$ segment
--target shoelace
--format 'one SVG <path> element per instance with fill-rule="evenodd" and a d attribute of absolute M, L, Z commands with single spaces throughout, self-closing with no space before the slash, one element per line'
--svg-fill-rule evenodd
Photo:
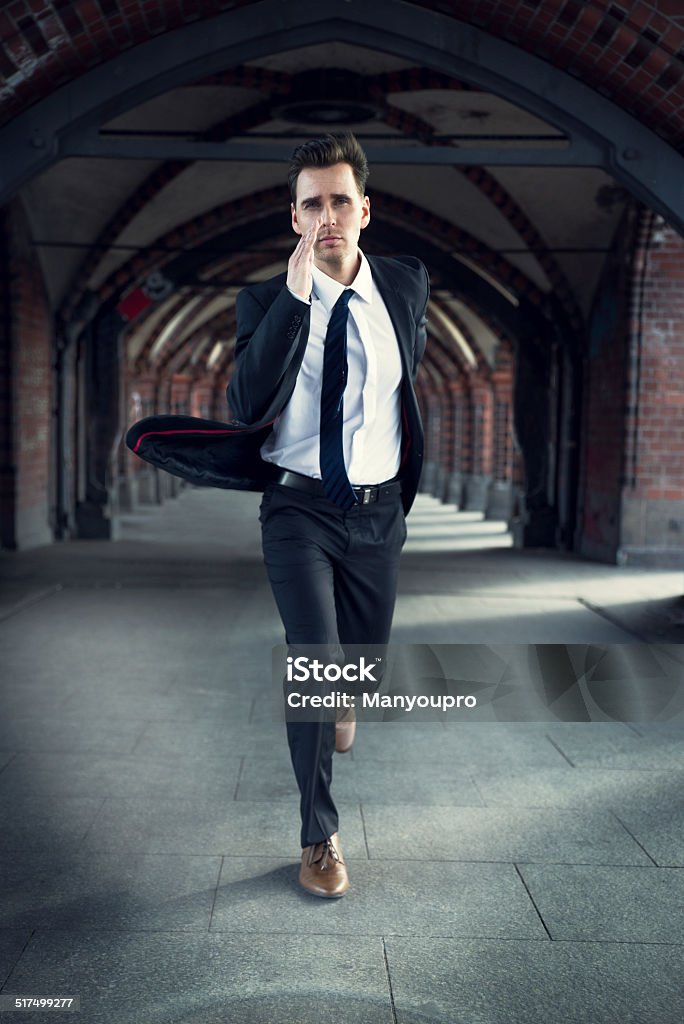
<path fill-rule="evenodd" d="M 328 865 L 329 860 L 339 863 L 344 863 L 333 843 L 331 838 L 328 838 L 321 843 L 313 845 L 311 848 L 308 859 L 308 866 L 311 866 L 315 859 L 314 855 L 319 846 L 324 846 L 321 855 L 320 871 L 325 870 Z"/>

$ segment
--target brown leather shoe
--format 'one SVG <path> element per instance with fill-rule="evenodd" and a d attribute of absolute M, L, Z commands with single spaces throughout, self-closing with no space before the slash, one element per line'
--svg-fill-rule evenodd
<path fill-rule="evenodd" d="M 341 897 L 349 887 L 349 880 L 339 841 L 339 835 L 335 833 L 323 842 L 305 847 L 302 853 L 299 881 L 303 888 L 314 895 L 327 898 Z"/>
<path fill-rule="evenodd" d="M 344 709 L 340 717 L 336 722 L 335 749 L 337 753 L 344 753 L 350 750 L 354 741 L 356 729 L 356 718 L 354 708 Z"/>

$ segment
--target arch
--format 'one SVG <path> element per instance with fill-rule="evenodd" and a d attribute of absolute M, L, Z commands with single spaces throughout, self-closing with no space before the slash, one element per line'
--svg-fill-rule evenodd
<path fill-rule="evenodd" d="M 108 248 L 147 204 L 176 178 L 192 166 L 192 162 L 171 160 L 155 167 L 112 214 L 95 241 L 95 252 L 84 258 L 63 301 L 59 315 L 64 321 L 70 318 L 108 252 Z M 564 309 L 572 326 L 582 330 L 583 319 L 571 289 L 559 264 L 530 220 L 497 178 L 484 167 L 471 166 L 458 169 L 473 187 L 477 188 L 511 225 L 522 240 L 529 245 Z M 377 92 L 384 81 L 390 89 L 401 86 L 409 91 L 439 85 L 449 89 L 464 88 L 457 79 L 414 67 L 392 75 L 369 76 L 360 80 L 369 95 Z M 265 98 L 241 112 L 219 120 L 200 133 L 201 139 L 228 140 L 234 132 L 243 131 L 270 119 L 271 103 Z M 379 114 L 379 119 L 393 125 L 404 134 L 412 132 L 428 145 L 444 145 L 431 125 L 414 116 L 385 104 Z M 287 91 L 292 85 L 292 76 L 282 73 L 273 80 L 265 74 L 263 69 L 239 65 L 202 81 L 218 78 L 240 84 L 244 82 L 271 85 L 277 95 Z M 477 243 L 466 240 L 466 250 Z"/>
<path fill-rule="evenodd" d="M 382 245 L 395 252 L 409 251 L 422 258 L 436 276 L 432 285 L 443 287 L 462 297 L 495 332 L 519 337 L 541 331 L 564 332 L 565 339 L 572 337 L 563 311 L 558 309 L 552 293 L 544 293 L 519 269 L 468 234 L 415 205 L 378 192 L 375 221 L 382 224 Z M 125 306 L 130 289 L 140 289 L 147 277 L 161 267 L 168 281 L 181 284 L 184 275 L 207 265 L 224 247 L 235 254 L 243 272 L 249 272 L 259 267 L 259 251 L 253 247 L 278 237 L 289 224 L 281 209 L 282 191 L 274 187 L 209 211 L 185 225 L 179 225 L 116 269 L 98 289 L 99 304 Z M 455 244 L 469 248 L 469 260 L 483 270 L 487 277 L 450 255 L 449 248 Z M 186 239 L 191 246 L 181 256 L 164 253 L 165 247 Z M 508 300 L 490 281 L 490 276 L 516 296 L 517 306 Z M 225 230 L 225 223 L 233 223 L 235 227 Z M 251 246 L 248 257 L 243 251 Z"/>
<path fill-rule="evenodd" d="M 341 6 L 333 0 L 319 0 L 314 14 L 308 0 L 291 0 L 286 7 L 278 0 L 263 0 L 180 28 L 144 42 L 89 71 L 36 103 L 0 130 L 0 148 L 6 156 L 0 176 L 0 203 L 8 200 L 23 183 L 73 150 L 76 143 L 109 118 L 169 89 L 273 51 L 324 43 L 332 39 L 375 48 L 418 62 L 435 71 L 452 75 L 456 61 L 460 78 L 504 97 L 560 128 L 572 139 L 576 154 L 564 157 L 604 168 L 684 235 L 684 158 L 646 125 L 615 103 L 566 72 L 521 48 L 447 15 L 410 4 L 397 5 L 390 0 L 375 0 L 374 4 Z M 451 164 L 467 160 L 460 151 L 428 150 Z M 214 157 L 226 159 L 230 149 L 219 144 Z M 421 148 L 403 159 L 426 159 Z M 380 154 L 368 147 L 369 160 L 379 162 Z M 258 158 L 258 145 L 250 154 Z M 272 157 L 273 147 L 264 154 Z"/>

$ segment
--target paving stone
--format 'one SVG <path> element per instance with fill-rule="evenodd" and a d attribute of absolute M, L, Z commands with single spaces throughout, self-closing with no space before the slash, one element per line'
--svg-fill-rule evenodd
<path fill-rule="evenodd" d="M 244 935 L 229 934 L 145 933 L 37 931 L 6 986 L 12 992 L 38 991 L 80 994 L 82 1020 L 92 1024 L 247 1024 L 319 1024 L 323 1019 L 338 1024 L 394 1024 L 382 945 L 378 938 L 325 936 L 325 955 L 321 955 L 321 935 L 295 934 L 283 941 L 283 935 Z M 31 1013 L 31 1024 L 54 1024 L 55 1013 Z"/>
<path fill-rule="evenodd" d="M 228 723 L 235 722 L 248 723 L 252 707 L 252 698 L 250 694 L 183 694 L 179 693 L 149 694 L 120 693 L 109 690 L 103 693 L 96 691 L 73 693 L 64 700 L 61 710 L 67 713 L 91 714 L 94 720 L 103 715 L 152 721 L 167 720 L 192 722 L 205 718 Z"/>
<path fill-rule="evenodd" d="M 24 948 L 27 944 L 31 935 L 31 929 L 7 929 L 0 927 L 0 988 L 4 985 L 6 979 L 18 961 Z"/>
<path fill-rule="evenodd" d="M 471 766 L 472 775 L 486 806 L 503 805 L 574 807 L 613 811 L 624 817 L 622 812 L 634 808 L 655 805 L 667 809 L 673 806 L 684 806 L 684 769 L 661 772 L 614 769 L 571 768 L 567 763 L 564 767 L 547 768 L 541 773 L 534 767 L 517 769 Z"/>
<path fill-rule="evenodd" d="M 681 985 L 681 946 L 583 942 L 506 941 L 445 939 L 440 940 L 388 937 L 386 946 L 397 1024 L 545 1024 L 554 1020 L 566 1024 L 679 1024 L 684 1017 L 684 991 Z"/>
<path fill-rule="evenodd" d="M 0 625 L 0 634 L 6 634 L 11 624 L 13 633 L 2 636 L 2 647 L 10 659 L 21 660 L 21 664 L 38 667 L 48 666 L 55 675 L 67 679 L 82 675 L 116 675 L 133 674 L 143 686 L 148 679 L 168 679 L 177 672 L 179 663 L 189 667 L 198 638 L 192 638 L 191 623 L 186 629 L 178 627 L 183 618 L 178 596 L 165 593 L 159 603 L 167 611 L 163 621 L 156 623 L 147 617 L 143 628 L 139 622 L 135 633 L 130 628 L 129 615 L 135 613 L 137 592 L 125 590 L 103 590 L 83 591 L 66 589 L 48 603 L 44 602 L 30 607 Z M 154 601 L 154 591 L 147 595 L 148 601 Z"/>
<path fill-rule="evenodd" d="M 637 728 L 632 722 L 598 721 L 590 722 L 552 722 L 546 724 L 546 732 L 555 740 L 571 739 L 586 743 L 614 739 L 618 743 L 639 735 Z"/>
<path fill-rule="evenodd" d="M 446 763 L 449 758 L 445 743 L 445 728 L 440 722 L 423 723 L 419 722 L 408 723 L 400 722 L 363 722 L 358 724 L 352 755 L 354 762 L 386 760 L 393 761 L 399 760 L 424 763 L 431 761 L 435 763 Z"/>
<path fill-rule="evenodd" d="M 6 868 L 3 881 L 3 922 L 15 928 L 119 929 L 124 930 L 192 930 L 204 932 L 208 929 L 220 866 L 220 857 L 147 855 L 131 852 L 123 859 L 117 854 L 90 854 L 82 851 L 65 859 L 59 867 L 53 863 L 30 872 L 22 865 Z"/>
<path fill-rule="evenodd" d="M 500 763 L 513 765 L 526 764 L 541 767 L 558 767 L 567 763 L 564 757 L 542 733 L 513 734 L 509 733 L 479 733 L 480 723 L 462 728 L 458 726 L 444 726 L 438 723 L 361 722 L 358 727 L 354 748 L 354 760 L 403 760 L 425 764 L 429 763 L 466 766 L 491 763 L 493 756 Z"/>
<path fill-rule="evenodd" d="M 653 863 L 612 814 L 587 810 L 517 807 L 509 808 L 437 806 L 420 807 L 413 805 L 388 806 L 369 804 L 362 807 L 370 858 L 425 859 L 450 861 L 535 861 L 546 863 L 649 864 Z M 387 837 L 391 837 L 391 849 L 387 851 Z"/>
<path fill-rule="evenodd" d="M 260 656 L 234 650 L 225 632 L 225 621 L 230 621 L 232 630 L 238 629 L 240 617 L 252 614 L 254 610 L 244 596 L 236 603 L 234 594 L 229 596 L 229 607 L 217 610 L 216 591 L 195 589 L 190 602 L 182 589 L 104 589 L 90 590 L 62 590 L 53 601 L 48 614 L 46 601 L 30 606 L 0 625 L 0 640 L 6 666 L 24 672 L 38 673 L 43 680 L 48 675 L 65 680 L 93 677 L 101 680 L 134 678 L 142 688 L 177 681 L 187 684 L 207 677 L 228 681 L 240 668 L 240 657 L 250 666 L 262 659 L 270 677 L 270 649 L 266 654 L 257 646 L 250 648 Z"/>
<path fill-rule="evenodd" d="M 345 778 L 349 777 L 355 798 L 365 804 L 419 804 L 423 806 L 431 804 L 462 806 L 482 806 L 482 800 L 468 771 L 460 763 L 445 770 L 441 765 L 426 761 L 417 772 L 416 765 L 409 761 L 377 761 L 363 760 L 344 764 Z M 339 768 L 336 775 L 339 781 L 340 773 Z"/>
<path fill-rule="evenodd" d="M 676 733 L 648 733 L 644 735 L 625 729 L 596 728 L 600 723 L 572 723 L 572 727 L 561 728 L 554 726 L 549 729 L 549 735 L 562 751 L 572 765 L 579 767 L 592 767 L 655 770 L 684 769 L 684 739 Z"/>
<path fill-rule="evenodd" d="M 32 833 L 27 841 L 19 843 L 14 847 L 8 843 L 0 846 L 0 875 L 4 896 L 4 888 L 11 878 L 17 881 L 34 879 L 42 875 L 46 876 L 60 872 L 74 859 L 82 854 L 83 846 L 81 839 L 72 838 L 56 840 L 48 834 Z M 2 904 L 0 901 L 0 927 L 12 924 L 2 917 Z"/>
<path fill-rule="evenodd" d="M 497 762 L 512 768 L 522 765 L 532 765 L 538 768 L 551 769 L 565 766 L 568 762 L 549 739 L 549 732 L 544 723 L 499 723 L 450 724 L 445 727 L 446 743 L 450 754 L 474 766 L 491 764 L 492 756 L 496 757 Z"/>
<path fill-rule="evenodd" d="M 56 593 L 57 589 L 55 585 L 43 586 L 38 586 L 25 583 L 9 583 L 6 579 L 0 591 L 0 621 L 35 602 L 48 598 Z"/>
<path fill-rule="evenodd" d="M 393 761 L 354 761 L 347 755 L 337 755 L 333 762 L 333 783 L 332 790 L 335 801 L 389 804 L 447 804 L 481 806 L 482 800 L 473 781 L 464 767 L 445 769 L 440 765 L 427 762 L 418 772 L 413 762 Z M 245 758 L 238 788 L 237 800 L 292 800 L 298 796 L 297 784 L 287 750 L 280 759 Z"/>
<path fill-rule="evenodd" d="M 669 721 L 667 722 L 633 723 L 632 727 L 637 734 L 645 736 L 655 736 L 662 735 L 668 737 L 674 737 L 684 741 L 684 727 L 681 722 L 675 722 Z"/>
<path fill-rule="evenodd" d="M 653 808 L 643 809 L 650 802 L 643 799 L 641 810 L 632 805 L 616 812 L 621 821 L 660 867 L 684 867 L 684 795 L 681 777 L 678 781 L 679 787 L 669 806 L 662 804 L 657 810 Z M 673 781 L 672 790 L 676 787 Z"/>
<path fill-rule="evenodd" d="M 33 693 L 38 699 L 45 694 L 51 694 L 55 700 L 70 695 L 82 681 L 73 674 L 67 675 L 55 671 L 55 667 L 44 654 L 36 655 L 22 650 L 14 654 L 7 651 L 3 643 L 2 628 L 0 623 L 0 664 L 2 664 L 2 693 L 7 693 L 10 698 L 15 694 L 19 697 L 23 695 L 30 697 Z"/>
<path fill-rule="evenodd" d="M 300 821 L 298 800 L 283 802 L 217 800 L 149 798 L 107 798 L 84 841 L 84 848 L 91 850 L 135 850 L 148 853 L 223 854 L 230 856 L 249 856 L 257 850 L 263 855 L 299 857 L 301 852 L 300 840 Z M 355 856 L 367 857 L 362 824 L 358 805 L 340 803 L 338 807 L 346 851 Z"/>
<path fill-rule="evenodd" d="M 245 758 L 238 785 L 236 798 L 240 801 L 259 801 L 298 800 L 299 792 L 286 746 L 279 759 Z M 359 799 L 348 765 L 340 764 L 345 759 L 339 755 L 333 760 L 333 774 L 332 791 L 335 801 L 355 802 Z"/>
<path fill-rule="evenodd" d="M 448 804 L 482 806 L 482 800 L 475 785 L 465 769 L 446 770 L 437 764 L 427 763 L 418 772 L 412 763 L 397 761 L 366 761 L 356 762 L 346 755 L 338 755 L 333 762 L 333 778 L 332 793 L 335 801 L 389 804 Z M 245 758 L 237 796 L 237 800 L 295 800 L 298 794 L 297 783 L 288 757 L 285 753 L 278 761 L 259 758 Z"/>
<path fill-rule="evenodd" d="M 213 648 L 209 648 L 205 650 L 203 663 L 197 666 L 197 672 L 192 675 L 186 672 L 179 672 L 169 684 L 166 691 L 169 695 L 178 694 L 190 697 L 196 693 L 202 694 L 231 695 L 249 697 L 264 693 L 271 685 L 270 656 L 258 663 L 253 657 L 245 658 L 243 663 L 235 663 L 232 657 L 228 660 L 223 656 L 219 656 Z"/>
<path fill-rule="evenodd" d="M 119 658 L 100 661 L 93 659 L 87 662 L 76 655 L 67 659 L 59 648 L 59 640 L 54 641 L 54 658 L 43 652 L 39 653 L 21 650 L 6 658 L 2 656 L 3 673 L 14 688 L 29 693 L 33 690 L 38 694 L 51 693 L 56 697 L 62 694 L 66 697 L 79 693 L 106 693 L 112 691 L 137 694 L 146 693 L 164 693 L 173 681 L 175 673 L 169 670 L 167 664 L 148 660 L 141 664 L 136 658 L 134 670 Z"/>
<path fill-rule="evenodd" d="M 252 690 L 254 701 L 250 721 L 258 724 L 263 722 L 268 723 L 276 722 L 285 727 L 284 707 L 282 693 L 282 682 L 280 681 L 276 684 L 270 682 L 265 686 L 263 682 Z"/>
<path fill-rule="evenodd" d="M 456 764 L 447 769 L 441 765 L 426 761 L 417 771 L 415 764 L 409 761 L 373 761 L 364 759 L 360 761 L 346 761 L 341 765 L 336 764 L 333 781 L 342 782 L 349 786 L 354 797 L 365 804 L 375 804 L 464 805 L 481 806 L 483 802 L 478 790 L 468 772 L 463 766 Z"/>
<path fill-rule="evenodd" d="M 192 753 L 197 755 L 230 757 L 257 756 L 271 757 L 274 749 L 287 751 L 285 724 L 279 722 L 250 724 L 235 721 L 227 722 L 204 719 L 196 722 L 151 722 L 144 726 L 134 750 L 134 754 L 146 757 L 160 755 L 170 756 Z"/>
<path fill-rule="evenodd" d="M 33 846 L 40 848 L 81 840 L 102 806 L 102 799 L 98 797 L 63 797 L 58 801 L 45 794 L 34 795 L 27 794 L 19 798 L 10 791 L 0 796 L 0 820 L 2 824 L 0 831 L 0 852 L 21 857 L 23 850 Z"/>
<path fill-rule="evenodd" d="M 386 933 L 398 1024 L 550 1024 L 680 1024 L 681 937 L 681 869 L 651 863 L 681 863 L 682 730 L 669 723 L 361 723 L 353 753 L 335 759 L 334 786 L 353 889 L 340 901 L 316 900 L 298 887 L 299 809 L 283 724 L 272 720 L 271 648 L 284 638 L 261 560 L 255 495 L 186 488 L 176 500 L 140 513 L 124 542 L 76 542 L 0 559 L 21 585 L 71 584 L 0 621 L 0 662 L 6 683 L 0 737 L 0 862 L 6 922 L 37 925 L 5 990 L 78 991 L 89 1000 L 81 1018 L 89 1024 L 319 1024 L 394 1024 L 380 936 Z M 627 635 L 575 599 L 598 594 L 607 608 L 655 577 L 532 552 L 446 552 L 441 545 L 465 519 L 422 496 L 425 537 L 412 533 L 403 563 L 394 642 L 610 641 Z M 207 914 L 220 854 L 226 855 L 209 935 Z M 483 531 L 474 513 L 465 530 Z M 551 942 L 534 904 L 550 923 Z M 442 540 L 430 517 L 440 515 Z M 662 596 L 660 576 L 650 597 Z"/>
<path fill-rule="evenodd" d="M 537 914 L 512 864 L 459 864 L 425 860 L 418 863 L 385 859 L 373 861 L 358 860 L 349 852 L 343 832 L 342 847 L 350 878 L 350 890 L 341 900 L 324 900 L 307 893 L 298 884 L 299 864 L 258 857 L 224 859 L 211 926 L 212 931 L 277 932 L 301 934 L 315 932 L 345 934 L 354 942 L 357 936 L 401 934 L 443 936 L 546 937 Z"/>
<path fill-rule="evenodd" d="M 545 737 L 548 731 L 549 722 L 528 722 L 484 721 L 480 722 L 460 721 L 446 717 L 445 726 L 452 736 L 471 736 L 475 739 L 485 742 L 497 742 L 504 738 L 510 738 L 514 740 L 521 740 Z"/>
<path fill-rule="evenodd" d="M 58 689 L 51 689 L 48 683 L 40 684 L 31 679 L 30 683 L 9 685 L 3 680 L 1 699 L 3 717 L 21 718 L 29 716 L 39 715 L 46 718 L 54 714 L 58 715 L 65 710 L 73 687 Z"/>
<path fill-rule="evenodd" d="M 139 756 L 102 757 L 94 753 L 33 754 L 18 753 L 0 775 L 0 798 L 15 795 L 19 801 L 28 794 L 102 797 L 107 796 L 130 797 L 137 796 L 188 797 L 195 796 L 224 802 L 233 798 L 242 761 L 240 757 L 210 758 L 143 759 Z"/>
<path fill-rule="evenodd" d="M 581 865 L 548 865 L 521 863 L 519 868 L 532 897 L 553 939 L 601 941 L 684 943 L 684 870 L 652 867 Z"/>
<path fill-rule="evenodd" d="M 421 582 L 424 593 L 419 595 L 402 593 L 395 614 L 392 637 L 394 643 L 463 643 L 474 644 L 561 643 L 596 644 L 633 642 L 634 636 L 585 607 L 580 601 L 570 601 L 550 596 L 534 596 L 527 592 L 516 598 L 509 593 L 501 596 L 476 596 L 466 593 L 458 594 L 458 612 L 454 613 L 454 595 L 425 592 L 430 589 L 429 577 L 424 573 Z M 404 555 L 401 579 L 405 576 L 405 564 L 408 559 Z"/>
<path fill-rule="evenodd" d="M 133 719 L 110 716 L 94 718 L 87 715 L 68 714 L 27 716 L 0 719 L 0 744 L 5 748 L 11 748 L 17 751 L 60 751 L 67 752 L 75 750 L 125 754 L 132 752 L 145 727 L 145 723 Z"/>

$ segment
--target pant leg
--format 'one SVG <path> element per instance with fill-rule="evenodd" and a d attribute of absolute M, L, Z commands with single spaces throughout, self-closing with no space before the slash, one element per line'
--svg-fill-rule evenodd
<path fill-rule="evenodd" d="M 400 496 L 391 499 L 365 506 L 357 506 L 346 514 L 348 544 L 345 557 L 334 565 L 334 581 L 338 636 L 341 644 L 388 644 L 396 599 L 400 554 L 406 539 L 406 525 Z"/>
<path fill-rule="evenodd" d="M 260 513 L 264 557 L 268 575 L 290 645 L 325 644 L 337 649 L 340 643 L 388 643 L 395 600 L 399 555 L 407 534 L 400 497 L 343 512 L 327 500 L 277 485 L 266 490 Z M 319 722 L 287 723 L 288 745 L 301 796 L 302 846 L 318 842 L 337 831 L 339 818 L 330 792 L 335 736 L 334 723 L 322 708 Z"/>
<path fill-rule="evenodd" d="M 329 645 L 334 649 L 338 644 L 333 564 L 339 555 L 341 509 L 338 515 L 324 507 L 329 504 L 292 489 L 274 485 L 266 490 L 260 510 L 264 559 L 272 590 L 285 630 L 287 645 Z M 332 779 L 332 763 L 335 744 L 335 723 L 322 708 L 319 720 L 302 722 L 287 721 L 287 736 L 291 759 L 300 792 L 301 847 L 322 841 L 338 830 L 338 815 L 330 790 Z"/>

